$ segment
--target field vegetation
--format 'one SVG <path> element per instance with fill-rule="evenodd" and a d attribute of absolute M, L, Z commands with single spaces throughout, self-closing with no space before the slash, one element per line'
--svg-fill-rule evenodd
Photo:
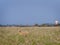
<path fill-rule="evenodd" d="M 0 45 L 60 45 L 60 27 L 0 27 Z"/>

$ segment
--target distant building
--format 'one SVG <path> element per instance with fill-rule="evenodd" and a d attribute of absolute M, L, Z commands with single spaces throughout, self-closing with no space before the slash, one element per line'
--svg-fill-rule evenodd
<path fill-rule="evenodd" d="M 55 25 L 58 25 L 59 23 L 60 22 L 56 20 L 55 23 Z"/>

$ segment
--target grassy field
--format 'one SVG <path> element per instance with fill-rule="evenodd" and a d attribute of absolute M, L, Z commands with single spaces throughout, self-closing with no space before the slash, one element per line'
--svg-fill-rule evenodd
<path fill-rule="evenodd" d="M 0 27 L 0 45 L 60 45 L 60 27 Z M 27 31 L 28 32 L 26 35 L 22 34 L 24 35 L 20 35 L 21 32 L 18 32 L 21 30 L 23 32 Z"/>

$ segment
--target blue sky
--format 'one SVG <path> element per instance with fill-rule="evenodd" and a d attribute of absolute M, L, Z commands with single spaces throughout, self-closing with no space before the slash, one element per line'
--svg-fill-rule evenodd
<path fill-rule="evenodd" d="M 54 23 L 55 19 L 56 20 L 60 21 L 60 0 L 0 0 L 0 24 L 32 24 L 39 23 L 37 24 L 48 23 Z"/>

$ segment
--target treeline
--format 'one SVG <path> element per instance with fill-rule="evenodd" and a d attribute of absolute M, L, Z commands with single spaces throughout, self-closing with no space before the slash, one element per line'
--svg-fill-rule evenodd
<path fill-rule="evenodd" d="M 55 25 L 57 24 L 41 24 L 40 26 L 40 24 L 28 25 L 7 25 L 9 24 L 5 25 L 1 25 L 0 23 L 0 27 L 49 27 L 56 26 L 60 26 L 60 24 Z"/>

